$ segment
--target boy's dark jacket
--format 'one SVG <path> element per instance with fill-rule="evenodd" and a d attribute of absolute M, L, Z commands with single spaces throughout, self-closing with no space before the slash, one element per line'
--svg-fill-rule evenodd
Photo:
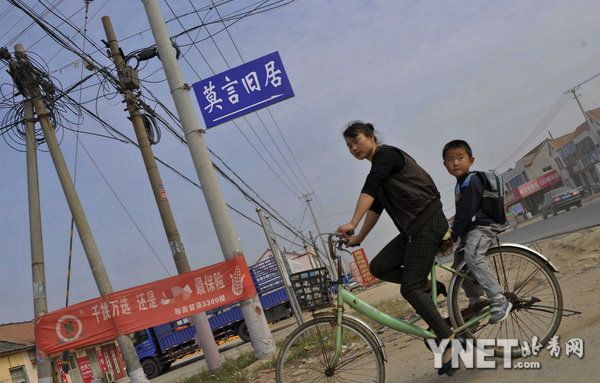
<path fill-rule="evenodd" d="M 466 233 L 476 226 L 487 226 L 498 223 L 484 212 L 481 207 L 481 203 L 484 187 L 480 177 L 474 172 L 469 172 L 457 179 L 457 183 L 455 191 L 456 205 L 456 211 L 452 227 L 452 240 L 455 242 L 462 235 Z"/>

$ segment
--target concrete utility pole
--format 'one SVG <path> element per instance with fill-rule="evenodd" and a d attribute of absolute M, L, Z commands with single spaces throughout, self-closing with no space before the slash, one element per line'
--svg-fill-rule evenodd
<path fill-rule="evenodd" d="M 180 69 L 174 54 L 172 44 L 159 8 L 157 0 L 143 0 L 143 2 L 159 54 L 185 135 L 191 155 L 224 257 L 227 260 L 239 255 L 243 255 L 237 234 L 230 218 L 220 186 L 216 178 L 200 126 L 193 108 L 189 94 L 190 86 L 184 83 Z M 257 359 L 264 359 L 270 357 L 275 351 L 275 344 L 258 297 L 256 295 L 241 302 L 241 309 L 251 338 L 251 342 Z"/>
<path fill-rule="evenodd" d="M 105 296 L 113 292 L 112 286 L 100 255 L 82 206 L 74 186 L 51 123 L 48 117 L 49 113 L 40 95 L 38 83 L 25 81 L 24 85 L 32 101 L 33 106 L 41 124 L 44 136 L 70 209 L 93 275 L 101 296 Z M 124 358 L 130 378 L 133 383 L 149 382 L 142 369 L 131 339 L 125 335 L 120 335 L 117 340 Z M 27 57 L 21 44 L 17 44 L 15 48 L 17 60 L 29 65 Z"/>
<path fill-rule="evenodd" d="M 40 207 L 38 170 L 37 159 L 37 146 L 34 126 L 35 122 L 32 103 L 27 99 L 24 104 L 25 133 L 26 139 L 26 154 L 28 185 L 28 193 L 30 236 L 32 271 L 34 315 L 35 320 L 47 312 L 46 288 L 43 250 L 42 229 Z M 38 379 L 39 383 L 52 383 L 52 377 L 51 362 L 50 358 L 43 358 L 36 354 Z"/>
<path fill-rule="evenodd" d="M 590 127 L 592 130 L 593 128 L 592 122 L 590 118 L 590 117 L 585 111 L 580 102 L 577 94 L 576 93 L 576 88 L 573 88 L 569 91 L 571 91 L 579 107 L 583 114 L 586 121 Z"/>
<path fill-rule="evenodd" d="M 328 249 L 328 245 L 324 238 L 324 236 L 320 236 L 321 242 L 323 246 L 325 256 L 328 260 L 329 268 L 330 278 L 334 279 L 336 274 L 335 271 L 335 266 L 332 261 L 330 257 Z M 311 203 L 310 195 L 306 194 L 304 197 L 307 204 L 312 217 L 316 228 L 318 233 L 316 234 L 318 235 L 323 233 L 320 228 L 312 207 Z M 317 251 L 316 244 L 315 242 L 315 251 Z M 343 262 L 342 263 L 342 267 L 344 267 Z"/>
<path fill-rule="evenodd" d="M 333 274 L 334 270 L 332 261 L 329 254 L 327 253 L 323 253 L 323 257 L 328 261 L 327 263 L 323 262 L 322 257 L 318 255 L 320 250 L 317 248 L 316 237 L 313 237 L 312 231 L 309 230 L 309 235 L 310 243 L 314 252 L 314 254 L 316 258 L 319 263 L 320 267 L 325 267 L 328 269 L 331 279 L 336 274 Z"/>
<path fill-rule="evenodd" d="M 584 109 L 581 104 L 577 94 L 576 95 L 576 91 L 577 87 L 575 87 L 570 90 L 570 91 L 573 95 L 579 107 L 582 112 L 587 123 L 593 135 L 593 133 L 595 133 L 599 143 L 600 141 L 600 129 L 597 122 L 593 120 L 593 119 Z"/>
<path fill-rule="evenodd" d="M 178 273 L 182 274 L 191 270 L 166 193 L 164 185 L 154 157 L 153 151 L 146 130 L 144 121 L 140 113 L 136 94 L 125 82 L 125 72 L 126 66 L 109 16 L 103 16 L 102 20 L 111 54 L 112 59 L 116 65 L 121 89 L 127 106 L 150 182 L 160 214 L 165 232 L 171 249 Z M 218 347 L 215 341 L 206 312 L 190 316 L 190 320 L 196 328 L 196 342 L 203 351 L 209 370 L 214 370 L 220 367 L 221 363 Z"/>
<path fill-rule="evenodd" d="M 282 278 L 283 283 L 287 293 L 292 311 L 298 325 L 304 324 L 304 322 L 301 309 L 291 284 L 289 276 L 290 272 L 289 268 L 284 261 L 283 257 L 274 237 L 271 225 L 268 221 L 268 217 L 266 217 L 261 208 L 257 208 L 256 210 L 260 219 L 264 232 Z"/>

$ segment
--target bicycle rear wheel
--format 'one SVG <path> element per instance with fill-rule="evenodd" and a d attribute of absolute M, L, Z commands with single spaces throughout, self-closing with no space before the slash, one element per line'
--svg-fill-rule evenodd
<path fill-rule="evenodd" d="M 486 260 L 489 264 L 491 269 L 495 271 L 504 294 L 513 305 L 510 315 L 506 320 L 495 324 L 490 324 L 487 318 L 467 329 L 464 334 L 472 338 L 489 339 L 517 339 L 520 346 L 512 349 L 512 357 L 521 357 L 521 348 L 526 341 L 531 346 L 533 338 L 537 337 L 540 344 L 544 346 L 556 332 L 561 322 L 563 305 L 562 291 L 553 271 L 539 257 L 524 249 L 514 247 L 504 246 L 490 249 L 486 255 Z M 468 301 L 463 288 L 466 279 L 458 275 L 454 275 L 452 284 L 450 301 L 452 305 L 451 314 L 455 326 L 459 327 L 478 314 L 490 304 L 484 299 L 478 304 L 468 308 Z M 469 276 L 470 282 L 474 280 L 466 264 L 460 271 Z M 495 355 L 499 357 L 503 355 L 504 348 L 498 347 L 495 351 Z"/>
<path fill-rule="evenodd" d="M 342 322 L 342 337 L 341 346 L 342 352 L 335 368 L 329 368 L 328 364 L 332 359 L 336 349 L 336 338 L 335 334 L 336 324 L 335 317 L 324 317 L 314 319 L 301 325 L 287 337 L 278 355 L 276 366 L 276 382 L 281 383 L 355 382 L 360 383 L 370 382 L 377 383 L 383 383 L 385 379 L 385 369 L 382 351 L 377 341 L 368 330 L 359 324 L 345 319 Z"/>

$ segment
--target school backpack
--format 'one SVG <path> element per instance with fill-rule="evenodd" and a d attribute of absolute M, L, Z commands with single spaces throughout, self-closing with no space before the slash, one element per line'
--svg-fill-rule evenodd
<path fill-rule="evenodd" d="M 504 205 L 504 196 L 505 192 L 503 180 L 499 174 L 493 170 L 489 170 L 487 171 L 477 171 L 475 172 L 482 182 L 483 188 L 481 207 L 484 212 L 492 219 L 499 223 L 503 223 L 507 222 Z"/>

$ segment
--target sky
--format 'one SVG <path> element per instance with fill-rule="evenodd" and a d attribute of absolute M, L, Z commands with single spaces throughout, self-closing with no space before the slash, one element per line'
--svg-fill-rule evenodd
<path fill-rule="evenodd" d="M 350 219 L 370 163 L 356 160 L 348 153 L 341 133 L 350 120 L 372 121 L 383 143 L 401 147 L 432 175 L 442 194 L 446 215 L 453 215 L 453 179 L 442 166 L 441 149 L 450 139 L 465 139 L 473 146 L 476 168 L 505 170 L 550 133 L 555 137 L 575 129 L 584 119 L 574 100 L 570 99 L 546 127 L 539 124 L 565 91 L 600 72 L 600 23 L 600 4 L 593 1 L 340 1 L 297 0 L 281 7 L 244 18 L 219 34 L 223 24 L 209 24 L 212 39 L 205 28 L 192 32 L 192 38 L 204 40 L 192 45 L 186 35 L 176 38 L 186 59 L 179 61 L 186 83 L 191 83 L 278 50 L 296 96 L 269 108 L 251 115 L 206 131 L 206 144 L 288 221 L 305 232 L 316 231 L 300 195 L 314 191 L 314 206 L 322 231 L 331 231 Z M 138 149 L 133 145 L 88 134 L 79 134 L 79 146 L 73 132 L 60 128 L 61 146 L 95 239 L 115 291 L 174 275 L 176 271 Z M 0 267 L 0 324 L 33 319 L 31 267 L 25 155 L 0 140 L 0 207 L 3 213 L 0 247 L 3 261 Z M 49 311 L 63 308 L 65 303 L 70 213 L 47 148 L 42 144 L 38 152 L 44 251 Z M 201 191 L 161 165 L 160 170 L 192 269 L 224 260 Z M 36 25 L 21 33 L 31 21 L 7 1 L 0 3 L 0 44 L 12 51 L 15 41 L 44 63 L 64 89 L 79 80 L 83 72 L 76 56 L 53 43 Z M 86 35 L 98 44 L 105 38 L 100 16 L 109 15 L 124 53 L 154 44 L 142 3 L 111 0 L 91 1 Z M 106 83 L 102 89 L 95 77 L 81 93 L 81 99 L 119 131 L 134 137 L 121 100 Z M 74 238 L 70 305 L 99 295 L 78 237 Z M 163 128 L 161 141 L 153 147 L 156 155 L 196 182 L 197 177 L 187 148 Z M 268 247 L 261 227 L 230 211 L 247 263 L 253 264 Z M 175 112 L 159 59 L 139 66 L 144 85 Z M 398 231 L 384 216 L 362 245 L 371 259 Z M 202 22 L 187 2 L 168 2 L 177 15 L 190 14 L 167 24 L 171 36 Z M 226 201 L 253 219 L 257 219 L 255 206 L 223 179 L 219 179 Z M 84 29 L 83 1 L 47 1 L 79 28 Z M 600 79 L 587 82 L 577 90 L 585 109 L 600 107 Z M 100 64 L 110 66 L 110 60 L 66 24 L 60 29 Z M 246 0 L 217 3 L 223 16 L 256 3 Z M 97 122 L 87 116 L 80 125 L 82 131 L 107 134 Z M 11 95 L 11 79 L 2 69 L 0 81 L 3 96 Z M 203 20 L 215 21 L 218 17 L 214 9 L 198 11 Z M 275 232 L 299 244 L 299 240 L 274 223 Z M 159 1 L 165 19 L 174 18 L 165 1 Z M 280 246 L 295 251 L 300 247 L 279 239 Z M 61 22 L 50 13 L 44 18 L 55 27 Z M 520 152 L 510 155 L 534 132 Z M 195 2 L 198 9 L 210 5 L 210 1 Z M 201 121 L 200 110 L 191 92 L 194 108 Z M 45 12 L 39 3 L 33 10 Z M 294 163 L 300 164 L 304 177 Z"/>

